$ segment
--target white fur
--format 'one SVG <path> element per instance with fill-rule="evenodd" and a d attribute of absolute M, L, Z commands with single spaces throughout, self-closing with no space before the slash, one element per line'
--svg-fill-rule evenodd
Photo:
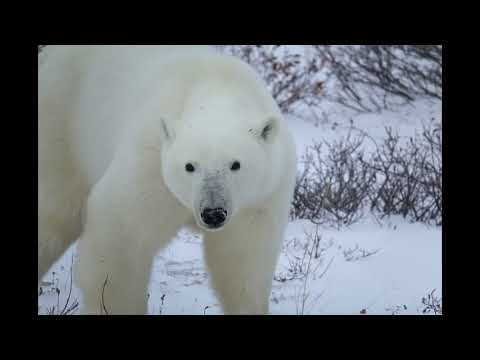
<path fill-rule="evenodd" d="M 218 54 L 206 46 L 50 46 L 45 49 L 46 55 L 39 72 L 39 278 L 78 236 L 78 262 L 75 269 L 75 279 L 83 293 L 85 314 L 99 314 L 105 310 L 110 314 L 146 314 L 146 294 L 153 256 L 171 240 L 182 226 L 194 224 L 204 235 L 204 249 L 212 284 L 227 314 L 267 314 L 273 274 L 287 221 L 296 170 L 295 147 L 278 108 L 263 83 L 248 65 L 232 57 Z M 220 203 L 228 212 L 227 224 L 210 232 L 200 218 L 201 210 L 209 203 Z M 196 165 L 193 174 L 185 171 L 186 162 Z M 233 161 L 239 161 L 242 167 L 234 172 L 230 168 Z"/>

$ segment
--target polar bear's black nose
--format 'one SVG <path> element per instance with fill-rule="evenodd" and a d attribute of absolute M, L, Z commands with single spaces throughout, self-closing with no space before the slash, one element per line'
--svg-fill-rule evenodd
<path fill-rule="evenodd" d="M 216 208 L 212 209 L 210 208 L 206 208 L 201 212 L 201 217 L 205 224 L 210 226 L 213 227 L 218 227 L 224 223 L 226 219 L 227 215 L 227 211 L 222 208 Z"/>

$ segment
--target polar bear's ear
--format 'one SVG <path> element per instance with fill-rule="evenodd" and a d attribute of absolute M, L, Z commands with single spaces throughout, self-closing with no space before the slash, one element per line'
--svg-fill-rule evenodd
<path fill-rule="evenodd" d="M 164 118 L 160 118 L 160 123 L 161 127 L 160 130 L 161 135 L 161 139 L 164 144 L 167 144 L 171 142 L 174 138 L 174 133 L 172 129 L 167 125 L 167 123 Z"/>
<path fill-rule="evenodd" d="M 278 118 L 275 116 L 269 116 L 267 119 L 259 129 L 253 130 L 255 129 L 250 129 L 250 132 L 254 134 L 259 137 L 260 140 L 267 143 L 272 143 L 278 132 Z"/>

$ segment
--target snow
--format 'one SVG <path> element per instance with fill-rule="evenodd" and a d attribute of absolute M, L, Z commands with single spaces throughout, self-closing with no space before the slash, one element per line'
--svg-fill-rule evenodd
<path fill-rule="evenodd" d="M 333 258 L 332 264 L 321 280 L 312 280 L 309 286 L 312 298 L 318 294 L 322 294 L 309 312 L 313 314 L 359 314 L 364 308 L 368 314 L 388 314 L 389 310 L 404 305 L 408 308 L 401 311 L 405 314 L 416 314 L 422 310 L 420 299 L 434 288 L 441 294 L 441 229 L 428 227 L 418 224 L 407 224 L 401 219 L 390 219 L 387 225 L 380 226 L 371 219 L 366 220 L 354 225 L 347 229 L 339 230 L 322 229 L 320 233 L 323 240 L 329 247 L 324 256 L 327 261 Z M 295 302 L 294 289 L 299 287 L 299 282 L 283 286 L 274 285 L 274 293 L 281 293 L 292 300 L 289 305 L 275 304 L 271 307 L 274 313 L 283 314 L 295 313 Z M 348 261 L 343 251 L 357 247 L 363 250 L 377 252 L 365 258 Z M 312 232 L 315 226 L 306 222 L 302 224 L 291 223 L 287 238 L 301 235 L 300 227 Z"/>
<path fill-rule="evenodd" d="M 350 226 L 339 229 L 317 226 L 305 220 L 290 222 L 285 235 L 284 246 L 278 263 L 270 300 L 270 311 L 273 315 L 296 314 L 342 315 L 359 314 L 422 314 L 425 307 L 421 300 L 434 290 L 437 297 L 442 298 L 442 228 L 416 223 L 409 223 L 401 217 L 392 217 L 380 222 L 367 215 L 361 221 Z M 209 285 L 209 277 L 203 259 L 201 237 L 182 229 L 170 245 L 155 257 L 149 289 L 149 314 L 160 315 L 186 314 L 199 315 L 213 315 L 222 314 L 222 310 Z M 412 104 L 379 113 L 358 114 L 334 104 L 325 102 L 316 109 L 317 120 L 307 120 L 295 115 L 286 118 L 295 139 L 298 158 L 313 141 L 327 140 L 332 141 L 346 136 L 352 125 L 379 140 L 385 136 L 384 126 L 390 126 L 406 139 L 421 130 L 422 124 L 432 121 L 441 121 L 441 102 L 419 99 Z M 38 298 L 40 314 L 47 314 L 53 306 L 55 314 L 64 307 L 69 293 L 72 256 L 75 252 L 74 244 L 43 278 L 42 291 Z M 316 233 L 321 237 L 317 250 L 322 255 L 317 258 L 312 257 L 309 270 L 305 272 L 309 257 L 304 248 L 307 237 Z M 81 305 L 81 293 L 73 283 L 69 306 L 77 299 Z M 293 264 L 302 269 L 294 280 L 281 280 L 290 277 Z"/>

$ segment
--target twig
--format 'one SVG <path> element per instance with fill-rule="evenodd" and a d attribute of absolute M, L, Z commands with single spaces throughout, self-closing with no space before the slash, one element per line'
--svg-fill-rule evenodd
<path fill-rule="evenodd" d="M 104 300 L 104 295 L 105 287 L 108 281 L 108 273 L 105 280 L 105 281 L 103 285 L 102 292 L 102 306 L 103 310 L 107 316 L 108 314 L 109 316 L 109 314 L 106 308 Z"/>

